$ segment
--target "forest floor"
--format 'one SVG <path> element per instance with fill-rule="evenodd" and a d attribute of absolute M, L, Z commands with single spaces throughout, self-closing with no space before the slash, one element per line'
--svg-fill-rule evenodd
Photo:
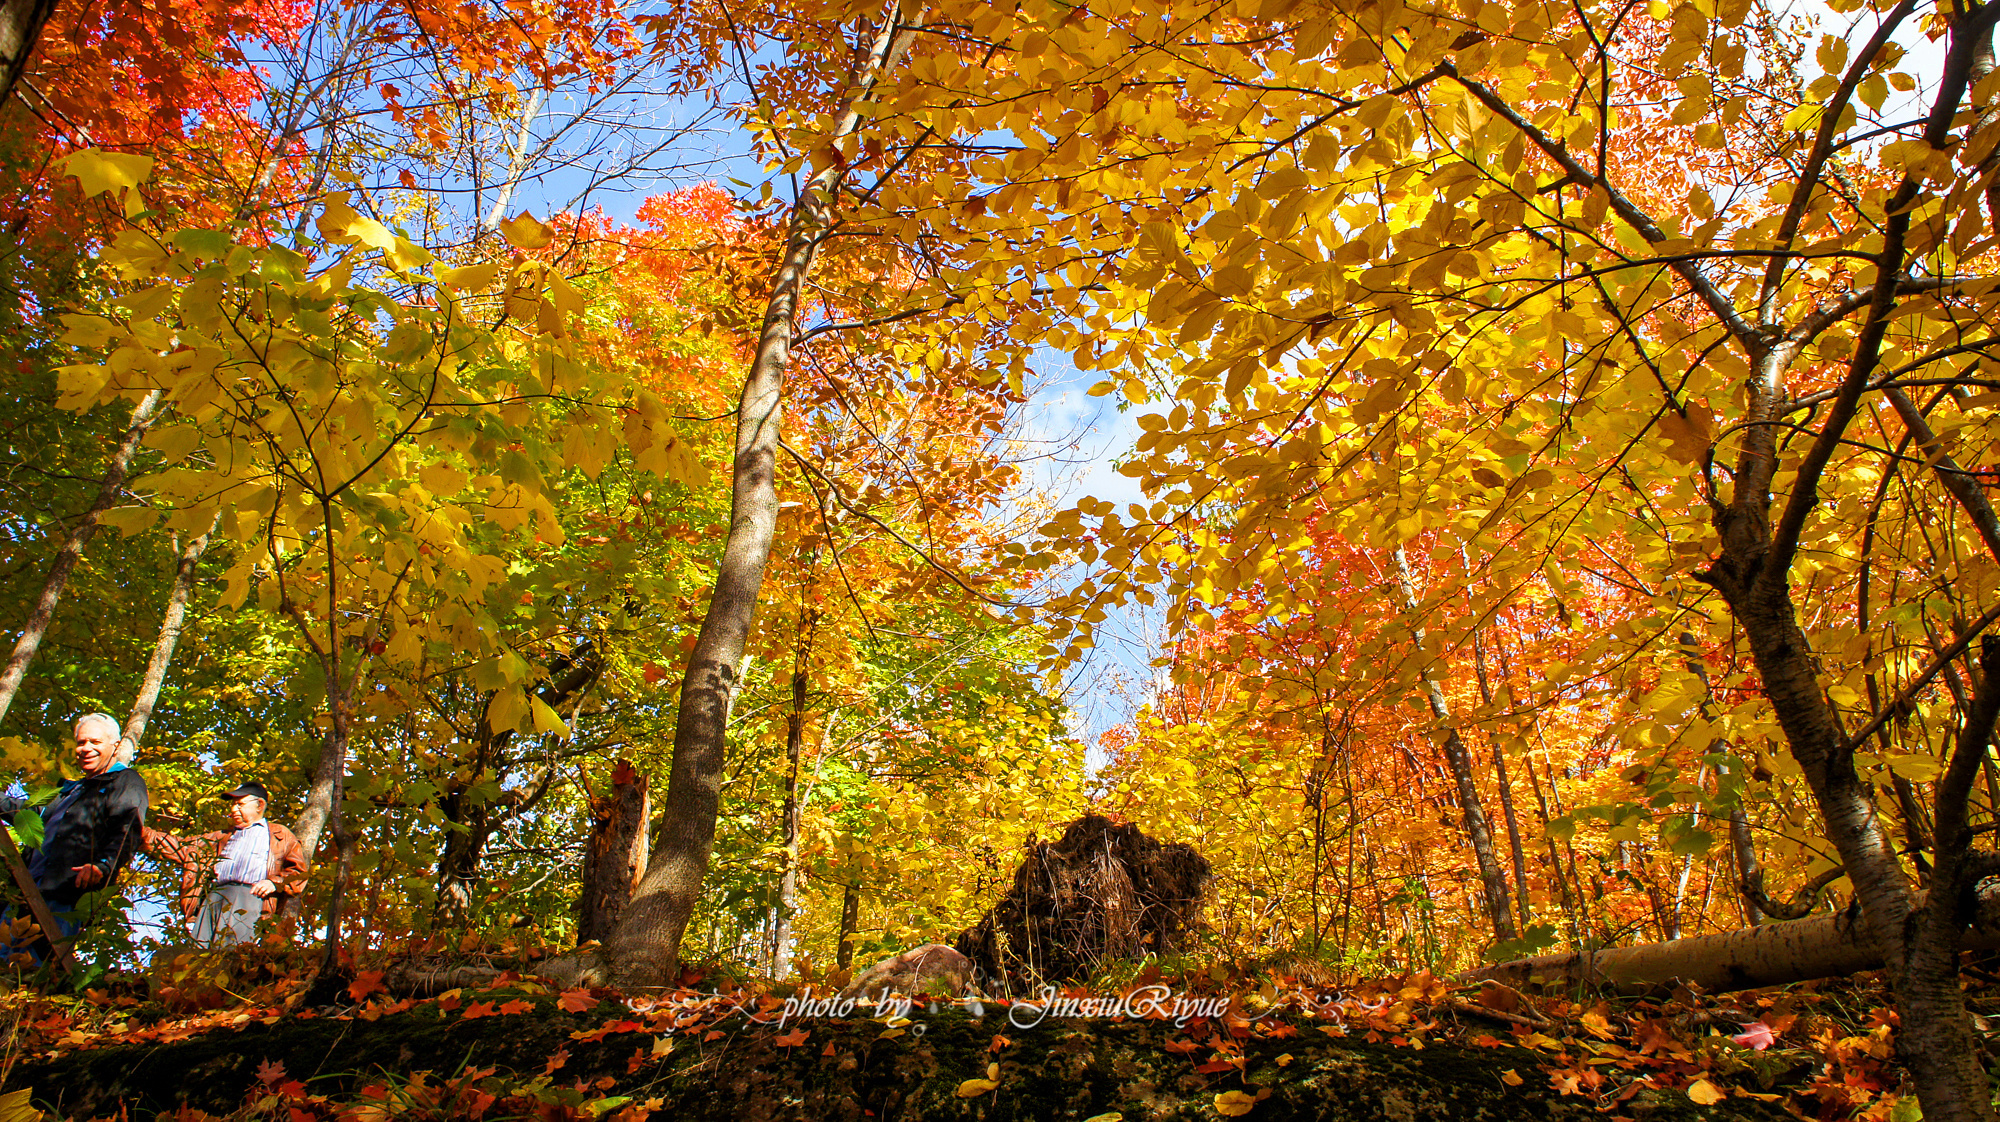
<path fill-rule="evenodd" d="M 1712 997 L 1683 992 L 1650 1000 L 1524 996 L 1503 987 L 1455 987 L 1426 975 L 1334 987 L 1268 971 L 1212 969 L 1186 978 L 1145 973 L 1109 991 L 974 1003 L 925 1002 L 901 1009 L 807 1007 L 800 990 L 688 971 L 677 991 L 632 995 L 602 989 L 558 991 L 515 975 L 421 999 L 388 994 L 384 970 L 362 969 L 314 987 L 303 956 L 263 952 L 181 958 L 78 996 L 50 996 L 23 985 L 0 994 L 6 1048 L 0 1078 L 0 1119 L 23 1094 L 51 1119 L 385 1122 L 388 1118 L 638 1122 L 647 1118 L 860 1122 L 865 1119 L 1122 1120 L 1232 1117 L 1406 1122 L 1586 1118 L 1904 1119 L 1916 1116 L 1894 1058 L 1895 1015 L 1870 977 Z M 2000 1012 L 1999 990 L 1974 992 L 1975 1006 Z"/>

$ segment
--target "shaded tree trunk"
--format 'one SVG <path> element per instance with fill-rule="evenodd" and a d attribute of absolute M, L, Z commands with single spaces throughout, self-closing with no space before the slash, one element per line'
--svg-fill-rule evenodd
<path fill-rule="evenodd" d="M 604 940 L 615 928 L 647 866 L 650 813 L 648 778 L 623 759 L 614 767 L 611 790 L 605 797 L 592 800 L 592 826 L 582 869 L 582 886 L 577 907 L 577 940 L 579 944 Z"/>
<path fill-rule="evenodd" d="M 46 634 L 69 577 L 98 528 L 100 515 L 115 504 L 129 475 L 131 459 L 156 417 L 164 395 L 156 390 L 148 394 L 132 411 L 124 437 L 112 454 L 96 498 L 69 533 L 51 565 L 47 578 L 4 668 L 0 668 L 0 721 L 5 717 Z"/>
<path fill-rule="evenodd" d="M 853 962 L 859 918 L 860 895 L 858 882 L 850 881 L 844 887 L 842 907 L 835 966 L 837 970 L 845 971 L 851 968 Z"/>
<path fill-rule="evenodd" d="M 10 98 L 14 87 L 27 68 L 44 26 L 56 7 L 55 0 L 3 0 L 0 4 L 0 105 Z"/>
<path fill-rule="evenodd" d="M 641 985 L 668 977 L 678 968 L 681 941 L 696 906 L 712 852 L 724 762 L 727 715 L 740 681 L 737 669 L 746 646 L 776 524 L 775 459 L 780 442 L 782 393 L 795 325 L 816 254 L 833 221 L 834 194 L 844 166 L 832 160 L 805 183 L 794 206 L 784 252 L 777 267 L 757 347 L 741 393 L 733 464 L 731 523 L 717 572 L 716 584 L 684 676 L 678 708 L 672 769 L 663 803 L 663 829 L 635 898 L 605 946 L 611 974 Z M 844 109 L 826 140 L 833 144 L 858 131 L 861 107 L 907 41 L 899 11 L 892 11 L 859 68 Z"/>

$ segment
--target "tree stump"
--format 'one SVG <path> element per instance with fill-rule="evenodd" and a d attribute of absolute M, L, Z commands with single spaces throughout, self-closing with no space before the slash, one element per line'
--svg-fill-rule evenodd
<path fill-rule="evenodd" d="M 1032 841 L 1008 893 L 953 945 L 999 993 L 1009 992 L 1015 983 L 1068 982 L 1083 979 L 1112 962 L 1178 951 L 1196 928 L 1211 878 L 1210 864 L 1189 845 L 1159 843 L 1133 826 L 1091 813 L 1071 824 L 1056 843 Z"/>

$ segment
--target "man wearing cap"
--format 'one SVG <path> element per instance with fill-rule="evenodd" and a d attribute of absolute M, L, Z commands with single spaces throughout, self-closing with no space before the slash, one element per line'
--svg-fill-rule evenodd
<path fill-rule="evenodd" d="M 182 865 L 182 912 L 193 920 L 193 935 L 198 943 L 253 941 L 257 918 L 275 914 L 285 899 L 303 890 L 309 865 L 299 842 L 288 829 L 265 818 L 269 794 L 260 783 L 247 782 L 221 796 L 230 803 L 228 814 L 232 829 L 181 839 L 149 829 L 146 834 L 147 851 L 156 857 Z"/>

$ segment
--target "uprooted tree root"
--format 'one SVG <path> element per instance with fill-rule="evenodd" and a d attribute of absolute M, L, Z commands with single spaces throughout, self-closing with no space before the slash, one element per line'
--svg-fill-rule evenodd
<path fill-rule="evenodd" d="M 1056 843 L 1032 842 L 1010 889 L 976 925 L 956 939 L 953 947 L 972 961 L 983 977 L 998 983 L 1025 978 L 1062 982 L 1089 977 L 1112 962 L 1180 951 L 1196 925 L 1211 877 L 1210 864 L 1189 845 L 1160 843 L 1133 826 L 1090 813 L 1070 825 Z"/>

